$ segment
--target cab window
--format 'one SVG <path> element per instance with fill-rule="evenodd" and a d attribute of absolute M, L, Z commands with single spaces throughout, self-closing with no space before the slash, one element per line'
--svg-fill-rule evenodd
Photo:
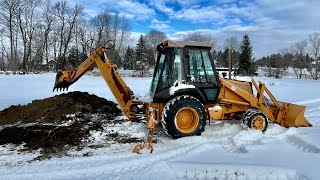
<path fill-rule="evenodd" d="M 190 71 L 190 78 L 191 82 L 200 83 L 216 83 L 216 79 L 214 73 L 214 68 L 211 63 L 209 55 L 210 51 L 208 50 L 195 49 L 191 49 L 187 51 Z"/>

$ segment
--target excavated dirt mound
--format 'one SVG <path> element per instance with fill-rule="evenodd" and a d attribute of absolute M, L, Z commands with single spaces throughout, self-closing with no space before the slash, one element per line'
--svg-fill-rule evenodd
<path fill-rule="evenodd" d="M 117 108 L 115 103 L 99 97 L 83 92 L 68 92 L 70 93 L 58 95 L 41 100 L 35 100 L 26 105 L 12 106 L 0 112 L 0 145 L 9 143 L 18 144 L 25 143 L 25 146 L 32 149 L 43 148 L 62 148 L 66 145 L 79 145 L 83 139 L 87 137 L 89 133 L 89 131 L 94 130 L 98 131 L 103 129 L 101 125 L 102 120 L 114 119 L 114 117 L 120 115 L 121 111 Z"/>
<path fill-rule="evenodd" d="M 57 123 L 66 120 L 66 116 L 72 114 L 76 114 L 95 113 L 104 114 L 108 118 L 112 118 L 120 114 L 121 112 L 116 106 L 116 104 L 112 102 L 94 95 L 83 92 L 75 91 L 77 92 L 70 92 L 66 94 L 63 94 L 41 100 L 35 100 L 28 104 L 24 105 L 12 106 L 0 112 L 0 125 L 9 124 L 13 124 L 18 122 L 29 123 L 27 122 Z"/>

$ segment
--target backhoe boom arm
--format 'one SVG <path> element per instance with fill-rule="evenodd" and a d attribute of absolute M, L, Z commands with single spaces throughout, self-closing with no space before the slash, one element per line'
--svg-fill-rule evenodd
<path fill-rule="evenodd" d="M 137 118 L 135 114 L 137 108 L 135 108 L 138 104 L 142 104 L 142 102 L 134 99 L 133 93 L 128 86 L 127 86 L 118 72 L 116 64 L 111 64 L 110 60 L 107 58 L 105 53 L 107 48 L 101 47 L 93 51 L 85 61 L 78 67 L 71 70 L 67 70 L 61 71 L 57 73 L 56 78 L 55 84 L 53 90 L 57 89 L 60 90 L 64 90 L 66 89 L 84 75 L 84 74 L 95 66 L 97 66 L 101 74 L 117 101 L 121 108 L 125 114 L 129 119 L 133 119 Z"/>

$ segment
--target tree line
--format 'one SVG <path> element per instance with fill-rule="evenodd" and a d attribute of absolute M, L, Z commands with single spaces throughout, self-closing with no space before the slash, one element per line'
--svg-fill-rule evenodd
<path fill-rule="evenodd" d="M 110 39 L 115 42 L 115 47 L 109 51 L 108 55 L 112 57 L 116 63 L 121 60 L 121 55 L 124 54 L 126 45 L 129 38 L 131 29 L 129 20 L 124 16 L 122 16 L 117 13 L 110 13 L 104 10 L 94 17 L 88 19 L 83 16 L 84 7 L 80 5 L 70 5 L 67 0 L 63 0 L 53 3 L 49 0 L 0 0 L 0 69 L 5 70 L 16 70 L 21 69 L 27 72 L 37 70 L 41 70 L 41 66 L 51 60 L 57 61 L 59 69 L 63 69 L 77 65 L 83 61 L 87 52 L 103 44 Z"/>
<path fill-rule="evenodd" d="M 277 52 L 265 57 L 258 59 L 255 63 L 260 66 L 268 67 L 268 76 L 279 77 L 281 76 L 281 70 L 284 69 L 292 68 L 292 69 L 297 79 L 307 78 L 311 78 L 315 80 L 319 80 L 319 76 L 320 44 L 320 33 L 316 32 L 315 33 L 309 34 L 307 38 L 303 40 L 294 43 L 290 45 L 290 47 L 282 49 Z"/>
<path fill-rule="evenodd" d="M 232 36 L 226 39 L 225 43 L 224 48 L 223 50 L 214 50 L 213 52 L 213 56 L 215 60 L 215 63 L 218 68 L 221 67 L 229 67 L 229 60 L 231 64 L 231 68 L 238 72 L 236 72 L 236 73 L 244 75 L 252 75 L 255 73 L 256 69 L 257 68 L 253 57 L 251 41 L 248 34 L 244 34 L 241 43 L 239 43 L 236 37 Z"/>
<path fill-rule="evenodd" d="M 120 67 L 127 69 L 135 69 L 143 72 L 154 66 L 156 58 L 156 47 L 158 43 L 168 38 L 165 33 L 157 30 L 152 30 L 145 35 L 141 35 L 136 45 L 130 45 L 131 30 L 130 21 L 124 16 L 114 13 L 103 11 L 99 12 L 96 16 L 89 18 L 84 16 L 84 7 L 77 4 L 73 5 L 69 4 L 67 0 L 62 0 L 53 2 L 49 0 L 0 0 L 0 70 L 22 70 L 27 72 L 34 71 L 41 71 L 44 63 L 46 64 L 53 59 L 57 64 L 57 69 L 69 69 L 77 66 L 84 61 L 90 51 L 110 40 L 114 41 L 115 46 L 107 52 L 109 58 Z M 226 47 L 224 51 L 212 51 L 212 54 L 218 66 L 224 66 L 227 61 L 226 52 L 230 49 L 232 56 L 232 67 L 241 67 L 246 74 L 252 74 L 251 66 L 252 62 L 252 50 L 249 37 L 245 35 L 246 37 L 240 46 L 235 37 L 231 37 L 226 40 Z M 204 42 L 209 42 L 216 46 L 216 39 L 210 34 L 202 32 L 190 32 L 181 36 L 178 40 Z"/>

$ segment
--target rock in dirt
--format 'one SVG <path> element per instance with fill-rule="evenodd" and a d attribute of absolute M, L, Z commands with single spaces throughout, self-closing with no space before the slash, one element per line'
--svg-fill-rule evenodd
<path fill-rule="evenodd" d="M 100 97 L 83 92 L 71 92 L 40 100 L 35 100 L 26 105 L 12 106 L 0 112 L 0 145 L 8 143 L 18 144 L 25 143 L 25 146 L 35 149 L 40 148 L 52 148 L 63 147 L 66 145 L 77 145 L 88 135 L 90 130 L 102 130 L 101 124 L 100 120 L 112 119 L 121 114 L 121 110 L 118 109 L 116 104 Z"/>

